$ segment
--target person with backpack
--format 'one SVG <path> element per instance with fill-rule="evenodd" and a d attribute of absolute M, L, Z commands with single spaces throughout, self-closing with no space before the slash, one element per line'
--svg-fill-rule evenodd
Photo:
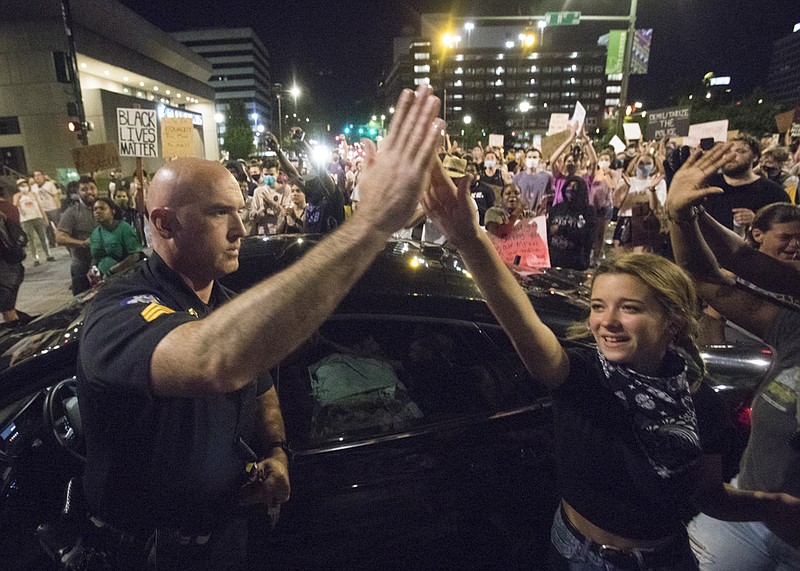
<path fill-rule="evenodd" d="M 13 324 L 26 322 L 30 320 L 30 316 L 16 309 L 17 296 L 24 277 L 24 268 L 22 262 L 25 256 L 25 245 L 27 240 L 21 226 L 19 210 L 10 202 L 6 200 L 6 187 L 0 183 L 0 311 L 5 323 Z"/>

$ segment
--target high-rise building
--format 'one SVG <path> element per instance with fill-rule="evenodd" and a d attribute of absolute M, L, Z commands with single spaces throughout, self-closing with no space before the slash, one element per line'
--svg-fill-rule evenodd
<path fill-rule="evenodd" d="M 64 184 L 76 174 L 73 152 L 84 141 L 90 144 L 118 143 L 120 126 L 117 109 L 136 108 L 157 112 L 158 122 L 167 117 L 191 118 L 193 126 L 192 139 L 195 156 L 217 160 L 219 154 L 214 124 L 214 92 L 208 83 L 212 68 L 208 62 L 115 0 L 71 0 L 68 15 L 74 46 L 73 53 L 59 0 L 8 0 L 0 3 L 0 140 L 0 175 L 13 184 L 15 177 L 37 169 L 55 176 Z M 159 137 L 158 144 L 143 159 L 143 168 L 151 173 L 164 163 L 162 141 Z M 119 161 L 125 174 L 133 173 L 137 159 L 124 155 Z"/>
<path fill-rule="evenodd" d="M 541 29 L 524 25 L 467 25 L 456 33 L 443 33 L 448 25 L 446 16 L 439 14 L 424 14 L 421 19 L 421 34 L 395 39 L 393 65 L 383 83 L 383 95 L 387 102 L 395 99 L 402 88 L 430 84 L 444 102 L 443 116 L 452 125 L 463 125 L 464 117 L 474 126 L 511 136 L 517 144 L 546 133 L 552 113 L 572 113 L 579 100 L 587 112 L 586 125 L 590 130 L 599 127 L 607 110 L 619 104 L 619 82 L 622 76 L 610 77 L 605 74 L 606 48 L 584 42 L 553 42 L 544 50 L 535 45 L 540 39 Z M 531 33 L 534 40 L 525 41 Z"/>
<path fill-rule="evenodd" d="M 259 137 L 262 131 L 272 129 L 274 119 L 271 92 L 271 80 L 268 50 L 260 39 L 250 27 L 241 28 L 219 28 L 192 30 L 173 33 L 174 38 L 210 62 L 213 69 L 210 83 L 216 93 L 216 113 L 224 116 L 231 100 L 242 100 L 252 121 L 254 136 Z M 218 122 L 218 134 L 221 138 L 225 131 L 224 122 Z"/>
<path fill-rule="evenodd" d="M 800 105 L 800 23 L 796 23 L 792 33 L 774 42 L 773 46 L 768 83 L 768 91 L 776 100 L 787 105 Z"/>

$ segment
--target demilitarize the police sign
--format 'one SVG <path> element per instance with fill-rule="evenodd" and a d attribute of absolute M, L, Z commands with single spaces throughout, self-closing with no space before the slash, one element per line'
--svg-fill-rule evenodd
<path fill-rule="evenodd" d="M 158 158 L 158 131 L 156 110 L 151 110 L 128 108 L 117 108 L 117 119 L 119 150 L 119 156 Z"/>

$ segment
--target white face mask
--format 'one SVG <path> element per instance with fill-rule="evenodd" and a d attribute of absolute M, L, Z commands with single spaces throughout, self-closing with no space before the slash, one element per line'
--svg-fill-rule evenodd
<path fill-rule="evenodd" d="M 526 167 L 530 169 L 532 169 L 538 167 L 540 160 L 539 158 L 527 158 L 526 161 Z"/>
<path fill-rule="evenodd" d="M 602 160 L 603 161 L 598 161 L 598 167 L 604 169 L 608 168 L 610 165 L 610 161 Z"/>
<path fill-rule="evenodd" d="M 484 164 L 487 169 L 491 169 L 495 167 L 496 162 L 493 160 L 485 160 Z"/>

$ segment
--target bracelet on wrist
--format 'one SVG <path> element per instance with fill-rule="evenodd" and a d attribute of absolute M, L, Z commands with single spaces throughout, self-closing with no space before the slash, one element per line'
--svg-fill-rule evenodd
<path fill-rule="evenodd" d="M 704 206 L 692 206 L 689 211 L 689 215 L 681 215 L 677 216 L 667 209 L 666 214 L 666 219 L 671 222 L 677 225 L 693 224 L 697 219 L 699 214 L 705 211 Z"/>

